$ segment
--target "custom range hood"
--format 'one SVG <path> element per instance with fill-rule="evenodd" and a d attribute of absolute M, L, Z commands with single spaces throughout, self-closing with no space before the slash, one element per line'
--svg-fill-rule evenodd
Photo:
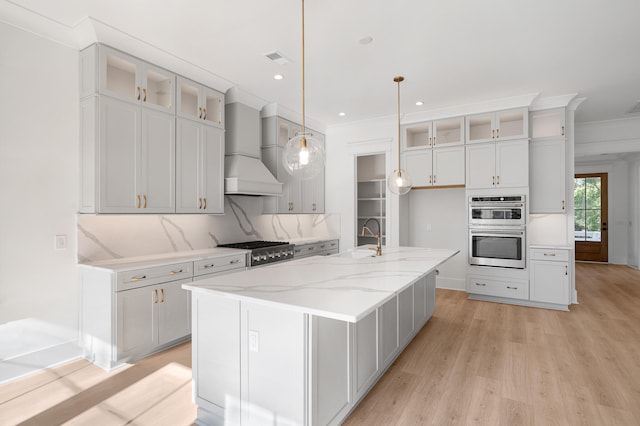
<path fill-rule="evenodd" d="M 259 111 L 239 102 L 235 102 L 225 105 L 225 127 L 226 131 L 225 140 L 225 194 L 281 196 L 283 183 L 278 182 L 261 160 L 261 120 Z"/>

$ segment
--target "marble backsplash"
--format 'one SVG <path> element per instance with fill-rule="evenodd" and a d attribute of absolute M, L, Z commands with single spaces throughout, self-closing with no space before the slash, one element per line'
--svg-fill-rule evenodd
<path fill-rule="evenodd" d="M 262 215 L 262 198 L 246 196 L 225 196 L 225 215 L 181 215 L 177 214 L 165 215 L 78 215 L 78 262 L 83 263 L 101 260 L 211 248 L 226 243 L 253 240 L 278 240 L 293 241 L 308 238 L 339 238 L 340 216 L 336 214 Z"/>

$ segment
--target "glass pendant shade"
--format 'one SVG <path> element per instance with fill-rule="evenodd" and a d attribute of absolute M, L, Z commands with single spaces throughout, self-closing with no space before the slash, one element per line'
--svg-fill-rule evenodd
<path fill-rule="evenodd" d="M 410 176 L 405 170 L 401 169 L 397 169 L 388 177 L 387 182 L 388 189 L 393 193 L 397 195 L 403 195 L 407 193 L 411 190 L 412 185 L 412 181 Z"/>
<path fill-rule="evenodd" d="M 282 163 L 288 173 L 300 179 L 304 180 L 311 179 L 319 175 L 325 166 L 325 154 L 323 145 L 310 133 L 299 133 L 294 138 L 290 139 L 285 147 L 282 157 Z"/>
<path fill-rule="evenodd" d="M 401 123 L 400 108 L 400 83 L 405 80 L 403 76 L 398 76 L 393 79 L 397 84 L 397 90 L 398 114 L 397 127 L 398 161 L 398 168 L 388 177 L 387 182 L 388 189 L 394 194 L 399 195 L 403 195 L 409 192 L 412 186 L 412 180 L 409 174 L 406 170 L 401 169 L 401 161 L 400 152 L 401 148 L 400 143 L 400 135 L 401 137 L 400 128 Z"/>

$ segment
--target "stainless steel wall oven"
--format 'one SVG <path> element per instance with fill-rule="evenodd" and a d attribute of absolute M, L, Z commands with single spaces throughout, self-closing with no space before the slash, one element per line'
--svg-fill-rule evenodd
<path fill-rule="evenodd" d="M 524 269 L 526 265 L 526 207 L 524 195 L 515 195 L 513 196 L 473 196 L 469 198 L 469 265 Z"/>

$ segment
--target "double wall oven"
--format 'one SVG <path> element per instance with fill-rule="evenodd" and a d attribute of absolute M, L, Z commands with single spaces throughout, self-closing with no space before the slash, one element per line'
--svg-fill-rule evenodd
<path fill-rule="evenodd" d="M 469 196 L 469 265 L 522 269 L 526 268 L 526 201 L 524 195 L 512 195 L 508 196 Z"/>

